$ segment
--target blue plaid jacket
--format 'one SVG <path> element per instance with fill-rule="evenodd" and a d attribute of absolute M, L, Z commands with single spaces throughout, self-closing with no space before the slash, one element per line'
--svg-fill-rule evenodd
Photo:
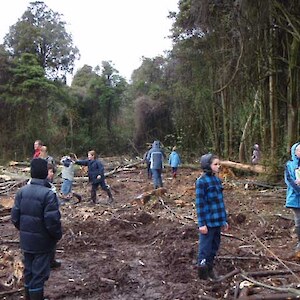
<path fill-rule="evenodd" d="M 204 173 L 203 175 L 196 180 L 196 207 L 198 222 L 198 226 L 200 227 L 205 225 L 209 227 L 216 227 L 225 225 L 227 221 L 227 215 L 223 199 L 223 189 L 221 180 L 217 176 Z"/>

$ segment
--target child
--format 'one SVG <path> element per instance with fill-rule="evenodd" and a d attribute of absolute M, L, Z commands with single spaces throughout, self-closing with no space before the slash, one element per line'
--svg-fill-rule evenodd
<path fill-rule="evenodd" d="M 160 187 L 163 187 L 162 176 L 163 163 L 165 156 L 164 152 L 163 151 L 160 146 L 161 146 L 159 141 L 154 141 L 150 150 L 148 151 L 147 158 L 150 162 L 150 168 L 153 180 L 154 188 L 156 189 Z"/>
<path fill-rule="evenodd" d="M 33 158 L 38 158 L 40 154 L 41 148 L 43 145 L 42 141 L 40 140 L 36 140 L 34 143 L 34 151 Z"/>
<path fill-rule="evenodd" d="M 50 257 L 52 252 L 55 248 L 57 241 L 61 239 L 62 235 L 61 222 L 61 216 L 59 210 L 58 201 L 56 195 L 49 188 L 45 186 L 48 173 L 47 167 L 47 163 L 44 159 L 36 158 L 31 161 L 31 182 L 22 187 L 16 194 L 14 205 L 11 212 L 11 219 L 13 224 L 20 232 L 20 244 L 24 257 L 24 271 L 25 299 L 44 299 L 44 283 L 48 280 L 50 273 Z"/>
<path fill-rule="evenodd" d="M 291 158 L 286 164 L 284 176 L 285 178 L 285 182 L 287 186 L 286 199 L 286 207 L 292 209 L 294 214 L 295 229 L 298 239 L 298 243 L 295 249 L 295 255 L 300 258 L 300 179 L 299 175 L 300 165 L 300 141 L 291 147 Z"/>
<path fill-rule="evenodd" d="M 175 179 L 177 175 L 177 171 L 178 167 L 180 164 L 181 163 L 179 154 L 176 151 L 176 146 L 174 146 L 171 153 L 170 152 L 169 158 L 168 160 L 170 165 L 172 169 L 172 175 L 174 179 Z"/>
<path fill-rule="evenodd" d="M 209 279 L 216 280 L 217 278 L 213 270 L 214 259 L 219 248 L 221 239 L 221 229 L 228 230 L 227 215 L 223 199 L 223 189 L 221 181 L 216 175 L 219 171 L 220 167 L 220 162 L 217 156 L 210 153 L 202 156 L 200 160 L 200 164 L 204 174 L 196 180 L 196 206 L 199 231 L 199 242 L 198 265 L 198 275 L 200 279 Z"/>
<path fill-rule="evenodd" d="M 66 156 L 62 157 L 61 162 L 63 164 L 62 171 L 62 176 L 63 182 L 61 188 L 61 198 L 64 199 L 68 200 L 74 196 L 78 199 L 78 203 L 81 202 L 82 198 L 79 194 L 72 192 L 72 188 L 74 177 L 74 163 L 77 158 L 73 153 L 69 155 L 71 156 Z"/>
<path fill-rule="evenodd" d="M 151 146 L 149 146 L 147 151 L 144 154 L 143 160 L 144 160 L 147 166 L 147 175 L 148 179 L 151 179 L 152 177 L 150 166 L 150 164 L 151 164 L 149 159 L 147 158 L 149 150 L 151 149 Z"/>
<path fill-rule="evenodd" d="M 88 171 L 89 183 L 90 181 L 92 186 L 91 191 L 91 199 L 93 203 L 97 203 L 96 196 L 96 192 L 99 185 L 101 186 L 102 190 L 106 191 L 109 198 L 108 199 L 108 204 L 112 203 L 114 199 L 113 199 L 109 185 L 107 185 L 105 181 L 104 168 L 101 162 L 97 159 L 97 155 L 95 151 L 93 150 L 92 150 L 88 152 L 88 159 L 84 160 L 76 160 L 75 163 L 79 165 L 83 165 L 88 166 Z"/>
<path fill-rule="evenodd" d="M 258 144 L 254 144 L 253 149 L 253 151 L 251 159 L 252 164 L 256 165 L 257 164 L 259 163 L 260 159 L 260 151 L 259 146 Z"/>

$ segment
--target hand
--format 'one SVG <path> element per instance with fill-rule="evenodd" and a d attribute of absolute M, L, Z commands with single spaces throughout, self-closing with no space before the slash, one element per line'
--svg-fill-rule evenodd
<path fill-rule="evenodd" d="M 97 179 L 101 179 L 101 175 L 99 175 L 98 174 Z"/>
<path fill-rule="evenodd" d="M 300 185 L 300 179 L 296 179 L 295 182 L 297 185 Z"/>
<path fill-rule="evenodd" d="M 227 232 L 229 230 L 229 226 L 227 222 L 226 224 L 222 226 L 221 231 Z"/>
<path fill-rule="evenodd" d="M 199 227 L 199 232 L 202 234 L 207 234 L 208 233 L 208 229 L 206 225 Z"/>

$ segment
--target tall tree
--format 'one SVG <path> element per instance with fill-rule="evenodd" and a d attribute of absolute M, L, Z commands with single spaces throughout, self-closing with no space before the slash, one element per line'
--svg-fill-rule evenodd
<path fill-rule="evenodd" d="M 73 46 L 72 34 L 66 33 L 65 22 L 61 20 L 61 15 L 48 8 L 44 2 L 37 1 L 35 2 L 31 2 L 29 6 L 17 23 L 11 26 L 9 32 L 5 37 L 4 44 L 11 54 L 15 57 L 19 57 L 23 53 L 30 53 L 36 55 L 39 63 L 44 69 L 48 77 L 53 78 L 65 78 L 67 73 L 72 73 L 75 60 L 80 56 L 77 47 Z"/>

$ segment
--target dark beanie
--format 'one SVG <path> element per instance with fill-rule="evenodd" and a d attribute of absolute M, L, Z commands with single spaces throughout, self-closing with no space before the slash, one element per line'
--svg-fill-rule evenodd
<path fill-rule="evenodd" d="M 47 162 L 45 159 L 40 158 L 36 158 L 31 161 L 31 177 L 33 178 L 42 179 L 46 179 L 48 175 L 48 171 Z"/>
<path fill-rule="evenodd" d="M 211 165 L 212 161 L 216 156 L 211 153 L 207 153 L 209 154 L 202 155 L 200 159 L 200 165 L 203 171 L 208 173 L 212 172 Z"/>

